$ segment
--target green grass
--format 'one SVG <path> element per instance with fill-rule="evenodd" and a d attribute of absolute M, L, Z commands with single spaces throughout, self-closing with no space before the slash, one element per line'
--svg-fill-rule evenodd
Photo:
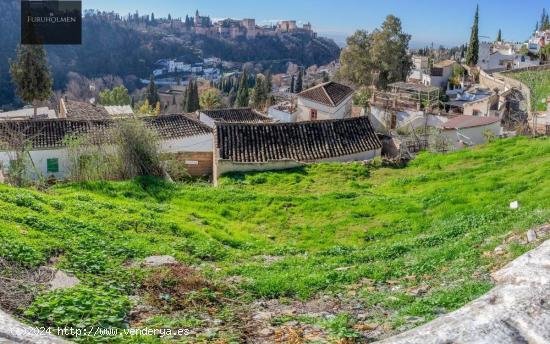
<path fill-rule="evenodd" d="M 550 218 L 550 177 L 550 139 L 513 138 L 446 155 L 422 154 L 406 168 L 396 169 L 358 164 L 321 164 L 284 172 L 270 172 L 224 177 L 218 189 L 206 184 L 172 185 L 149 179 L 124 182 L 98 182 L 57 186 L 44 193 L 0 185 L 0 256 L 30 267 L 43 265 L 53 256 L 59 257 L 57 265 L 75 274 L 85 282 L 80 288 L 40 297 L 24 315 L 36 324 L 73 325 L 89 309 L 85 324 L 117 324 L 128 309 L 128 297 L 139 291 L 144 272 L 128 264 L 151 255 L 172 254 L 180 261 L 198 267 L 207 278 L 222 284 L 229 276 L 241 276 L 243 281 L 237 290 L 230 290 L 226 296 L 247 304 L 260 298 L 290 298 L 308 300 L 321 293 L 330 294 L 344 293 L 351 286 L 357 284 L 354 302 L 360 302 L 368 309 L 382 309 L 388 312 L 373 315 L 399 328 L 407 317 L 420 316 L 426 321 L 441 313 L 451 311 L 491 289 L 489 271 L 528 250 L 529 246 L 516 245 L 503 256 L 486 255 L 513 233 L 522 233 L 532 226 L 544 223 Z M 178 322 L 182 315 L 167 315 L 150 320 L 157 326 Z M 428 285 L 428 293 L 412 297 L 406 290 Z M 116 309 L 93 307 L 90 302 L 118 305 Z M 510 211 L 509 202 L 519 200 L 521 208 Z M 332 332 L 346 332 L 336 320 Z M 53 320 L 46 315 L 52 308 L 57 312 Z M 370 279 L 374 289 L 360 283 Z M 76 310 L 67 309 L 73 297 Z M 266 261 L 265 255 L 278 258 Z M 190 314 L 184 319 L 196 319 Z"/>
<path fill-rule="evenodd" d="M 529 87 L 531 91 L 532 96 L 531 105 L 533 109 L 536 109 L 536 111 L 546 111 L 547 107 L 547 99 L 550 95 L 550 70 L 542 70 L 540 71 L 527 71 L 511 73 L 508 73 L 507 76 L 514 78 L 520 81 Z"/>

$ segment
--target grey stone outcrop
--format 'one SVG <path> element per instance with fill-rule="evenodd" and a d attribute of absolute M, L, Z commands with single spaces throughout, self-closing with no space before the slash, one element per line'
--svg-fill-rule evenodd
<path fill-rule="evenodd" d="M 496 285 L 490 292 L 456 311 L 434 320 L 427 324 L 379 342 L 381 344 L 493 344 L 497 343 L 502 344 L 528 343 L 533 344 L 550 343 L 550 241 L 547 241 L 537 248 L 521 256 L 493 274 Z"/>

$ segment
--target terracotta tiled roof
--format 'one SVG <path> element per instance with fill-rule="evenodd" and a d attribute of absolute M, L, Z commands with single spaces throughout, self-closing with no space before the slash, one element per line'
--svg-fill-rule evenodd
<path fill-rule="evenodd" d="M 353 89 L 347 86 L 334 82 L 328 82 L 311 88 L 304 91 L 298 94 L 298 96 L 329 106 L 337 106 L 344 100 L 353 93 Z"/>
<path fill-rule="evenodd" d="M 201 110 L 202 114 L 203 113 L 217 122 L 242 123 L 258 123 L 271 122 L 271 119 L 256 112 L 250 108 L 237 108 L 235 109 L 228 109 L 206 110 Z"/>
<path fill-rule="evenodd" d="M 499 121 L 499 117 L 487 116 L 478 116 L 461 115 L 454 117 L 442 125 L 444 129 L 455 129 L 470 128 L 474 127 L 487 125 L 492 124 Z"/>
<path fill-rule="evenodd" d="M 146 117 L 145 121 L 151 125 L 156 129 L 160 137 L 164 139 L 169 139 L 202 135 L 208 134 L 212 132 L 212 129 L 200 122 L 194 120 L 184 115 L 178 114 L 174 114 L 170 115 L 164 115 L 160 116 Z"/>
<path fill-rule="evenodd" d="M 16 137 L 30 142 L 31 146 L 36 149 L 45 148 L 57 148 L 66 146 L 65 139 L 72 136 L 78 136 L 84 134 L 90 135 L 95 143 L 110 141 L 110 133 L 109 129 L 119 120 L 92 120 L 86 121 L 82 120 L 62 119 L 44 119 L 42 120 L 0 121 L 0 138 Z M 151 127 L 156 129 L 161 139 L 170 139 L 202 135 L 211 133 L 211 129 L 208 127 L 183 115 L 165 115 L 167 116 L 149 117 L 144 117 L 143 120 Z M 0 141 L 0 144 L 6 145 L 9 143 Z"/>
<path fill-rule="evenodd" d="M 290 123 L 252 124 L 218 123 L 215 130 L 216 149 L 219 149 L 219 157 L 237 162 L 263 162 L 288 159 L 303 162 L 307 162 L 369 151 L 381 148 L 381 144 L 367 116 L 351 119 Z"/>

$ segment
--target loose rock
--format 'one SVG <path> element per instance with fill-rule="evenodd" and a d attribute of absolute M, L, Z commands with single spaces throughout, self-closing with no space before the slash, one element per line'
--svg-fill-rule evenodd
<path fill-rule="evenodd" d="M 56 270 L 53 278 L 48 284 L 48 290 L 66 289 L 74 287 L 80 283 L 79 279 L 60 270 Z"/>
<path fill-rule="evenodd" d="M 537 235 L 535 231 L 536 230 L 530 229 L 527 233 L 527 242 L 530 243 L 536 240 L 537 239 Z"/>
<path fill-rule="evenodd" d="M 177 263 L 176 259 L 172 256 L 166 255 L 162 255 L 164 256 L 152 256 L 148 257 L 143 261 L 143 265 L 147 267 L 156 267 L 168 265 L 175 264 Z"/>

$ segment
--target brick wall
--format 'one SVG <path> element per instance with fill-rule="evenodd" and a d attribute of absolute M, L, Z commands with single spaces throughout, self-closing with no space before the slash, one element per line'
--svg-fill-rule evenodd
<path fill-rule="evenodd" d="M 180 152 L 178 153 L 171 153 L 170 156 L 175 158 L 180 161 L 190 175 L 195 177 L 208 176 L 212 176 L 213 166 L 213 152 Z"/>

